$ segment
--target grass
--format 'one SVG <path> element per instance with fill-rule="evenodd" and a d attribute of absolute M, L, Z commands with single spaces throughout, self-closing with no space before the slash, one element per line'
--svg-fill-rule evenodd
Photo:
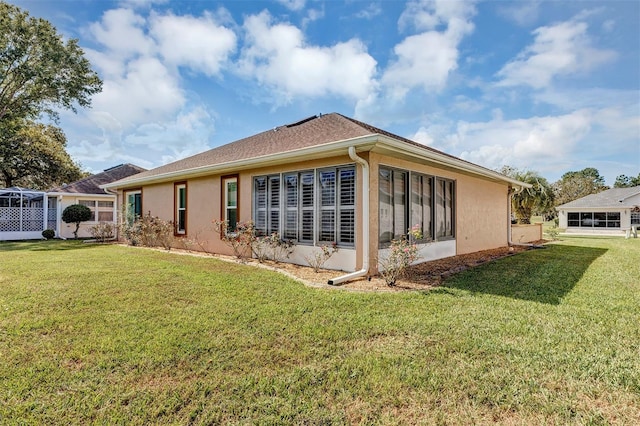
<path fill-rule="evenodd" d="M 358 293 L 312 289 L 270 271 L 201 258 L 109 245 L 103 246 L 61 241 L 0 243 L 0 424 L 174 423 L 231 424 L 494 424 L 639 424 L 640 414 L 640 240 L 616 238 L 566 238 L 546 249 L 530 251 L 460 273 L 432 292 L 396 294 Z"/>

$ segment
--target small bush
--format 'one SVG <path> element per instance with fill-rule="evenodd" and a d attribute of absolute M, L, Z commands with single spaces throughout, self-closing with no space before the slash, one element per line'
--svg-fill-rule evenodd
<path fill-rule="evenodd" d="M 104 242 L 111 239 L 115 238 L 115 227 L 112 223 L 106 222 L 101 222 L 89 228 L 89 230 L 93 238 L 100 242 Z"/>
<path fill-rule="evenodd" d="M 409 230 L 408 235 L 391 241 L 390 252 L 386 257 L 379 259 L 380 274 L 383 278 L 388 286 L 393 286 L 399 278 L 403 276 L 408 266 L 420 258 L 418 251 L 418 247 L 415 241 L 422 238 L 422 232 L 415 226 Z"/>
<path fill-rule="evenodd" d="M 150 213 L 137 219 L 131 224 L 126 222 L 122 224 L 122 233 L 123 237 L 129 244 L 134 246 L 157 247 L 162 247 L 170 251 L 174 241 L 174 226 L 172 221 L 166 221 L 152 216 Z"/>
<path fill-rule="evenodd" d="M 317 273 L 331 256 L 339 250 L 335 242 L 334 242 L 329 245 L 325 244 L 319 246 L 320 251 L 314 251 L 314 253 L 308 256 L 304 257 L 307 262 L 313 269 Z"/>
<path fill-rule="evenodd" d="M 254 235 L 251 244 L 252 251 L 260 263 L 266 259 L 269 259 L 276 263 L 281 261 L 290 256 L 294 249 L 294 242 L 290 240 L 283 240 L 277 232 L 270 234 L 272 235 L 259 237 Z"/>
<path fill-rule="evenodd" d="M 73 223 L 77 226 L 73 232 L 76 240 L 78 237 L 78 230 L 81 222 L 87 221 L 91 219 L 92 212 L 87 206 L 79 204 L 70 205 L 65 208 L 62 214 L 62 220 L 66 223 Z"/>
<path fill-rule="evenodd" d="M 213 220 L 216 230 L 220 233 L 220 237 L 223 242 L 231 248 L 236 258 L 242 262 L 246 262 L 247 258 L 251 253 L 251 246 L 255 236 L 255 229 L 252 221 L 242 222 L 237 222 L 235 231 L 229 231 L 229 224 L 227 220 Z"/>
<path fill-rule="evenodd" d="M 47 229 L 43 231 L 42 230 L 42 235 L 46 240 L 51 239 L 55 237 L 55 231 L 52 229 Z"/>

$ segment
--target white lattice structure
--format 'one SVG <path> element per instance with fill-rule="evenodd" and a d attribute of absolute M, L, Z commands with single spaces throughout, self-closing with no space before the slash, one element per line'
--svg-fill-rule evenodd
<path fill-rule="evenodd" d="M 49 210 L 47 193 L 15 187 L 0 190 L 0 240 L 11 240 L 38 239 L 42 238 L 42 231 L 51 227 L 50 218 L 52 214 L 54 219 L 53 228 L 55 231 L 55 218 L 56 212 L 55 207 Z"/>

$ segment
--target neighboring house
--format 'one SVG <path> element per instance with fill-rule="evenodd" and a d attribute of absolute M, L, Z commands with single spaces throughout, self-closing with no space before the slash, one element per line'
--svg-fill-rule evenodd
<path fill-rule="evenodd" d="M 146 169 L 130 164 L 121 164 L 75 182 L 50 189 L 47 193 L 50 209 L 56 208 L 55 220 L 48 226 L 56 231 L 56 236 L 62 238 L 74 238 L 73 232 L 76 224 L 68 224 L 62 221 L 62 213 L 67 206 L 74 204 L 81 204 L 90 208 L 92 212 L 92 217 L 90 221 L 81 223 L 77 236 L 81 238 L 92 237 L 89 228 L 101 222 L 107 222 L 117 224 L 118 218 L 118 205 L 116 201 L 116 195 L 101 188 L 100 186 L 146 171 Z"/>
<path fill-rule="evenodd" d="M 262 234 L 280 233 L 283 238 L 297 241 L 289 262 L 306 265 L 306 257 L 324 244 L 337 243 L 340 251 L 324 265 L 331 269 L 355 272 L 336 278 L 333 283 L 377 272 L 377 256 L 384 256 L 391 240 L 406 235 L 410 227 L 419 226 L 425 238 L 420 242 L 423 259 L 427 260 L 507 246 L 510 239 L 510 194 L 516 189 L 530 186 L 501 174 L 336 113 L 309 118 L 273 129 L 103 186 L 109 190 L 118 192 L 118 199 L 125 202 L 129 215 L 150 214 L 175 223 L 175 234 L 199 241 L 210 252 L 232 254 L 211 225 L 214 219 L 228 220 L 232 225 L 238 221 L 253 221 Z"/>
<path fill-rule="evenodd" d="M 559 214 L 559 227 L 570 233 L 617 234 L 623 235 L 634 225 L 640 225 L 640 186 L 626 188 L 613 188 L 596 194 L 592 194 L 557 207 Z"/>

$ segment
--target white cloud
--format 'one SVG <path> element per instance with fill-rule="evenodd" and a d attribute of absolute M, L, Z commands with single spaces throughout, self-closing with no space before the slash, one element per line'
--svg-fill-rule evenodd
<path fill-rule="evenodd" d="M 330 94 L 348 98 L 359 99 L 365 97 L 373 89 L 376 61 L 366 51 L 366 47 L 359 39 L 353 39 L 327 47 L 309 45 L 305 42 L 304 35 L 297 27 L 287 23 L 273 23 L 270 14 L 265 11 L 258 15 L 249 16 L 245 21 L 246 41 L 239 62 L 239 72 L 243 75 L 257 79 L 259 83 L 276 92 L 280 102 L 287 102 L 295 96 L 317 97 Z"/>
<path fill-rule="evenodd" d="M 303 9 L 306 3 L 306 0 L 277 0 L 277 1 L 288 9 L 294 11 L 299 11 Z"/>
<path fill-rule="evenodd" d="M 587 32 L 587 23 L 575 21 L 567 21 L 550 26 L 540 27 L 533 31 L 535 38 L 533 44 L 524 49 L 514 60 L 506 64 L 497 74 L 500 79 L 497 85 L 506 86 L 515 86 L 524 85 L 539 89 L 549 86 L 554 78 L 560 76 L 586 72 L 600 64 L 610 61 L 616 56 L 612 51 L 594 48 Z"/>
<path fill-rule="evenodd" d="M 221 67 L 228 59 L 229 55 L 235 50 L 236 42 L 236 37 L 233 31 L 216 23 L 211 14 L 205 13 L 202 17 L 166 15 L 154 15 L 151 19 L 151 27 L 150 32 L 157 41 L 160 52 L 168 63 L 180 66 L 187 66 L 192 69 L 199 71 L 209 76 L 219 74 Z"/>
<path fill-rule="evenodd" d="M 428 91 L 440 91 L 445 87 L 450 73 L 457 69 L 459 53 L 458 46 L 462 39 L 473 31 L 474 26 L 470 19 L 475 13 L 475 8 L 472 2 L 438 0 L 436 1 L 410 2 L 399 19 L 400 30 L 414 29 L 423 33 L 409 36 L 394 47 L 395 58 L 390 63 L 384 73 L 381 81 L 391 98 L 402 99 L 409 90 L 417 87 Z"/>
<path fill-rule="evenodd" d="M 419 0 L 408 3 L 399 20 L 399 26 L 401 31 L 413 28 L 417 31 L 429 31 L 438 29 L 440 27 L 456 27 L 458 21 L 465 21 L 475 14 L 475 1 L 426 0 Z"/>
<path fill-rule="evenodd" d="M 454 147 L 463 159 L 494 169 L 507 165 L 522 168 L 529 168 L 541 171 L 552 169 L 565 162 L 579 148 L 578 143 L 591 131 L 592 112 L 586 109 L 559 116 L 532 117 L 525 119 L 504 120 L 501 113 L 497 112 L 491 121 L 471 123 L 459 122 L 455 133 L 448 136 L 446 142 L 447 147 Z"/>
<path fill-rule="evenodd" d="M 370 20 L 377 16 L 379 16 L 382 12 L 382 8 L 379 2 L 371 3 L 365 8 L 356 13 L 355 17 L 362 19 Z"/>
<path fill-rule="evenodd" d="M 144 28 L 146 20 L 129 9 L 115 9 L 106 11 L 103 15 L 102 20 L 91 25 L 90 32 L 94 38 L 108 50 L 108 56 L 113 60 L 123 61 L 141 55 L 148 55 L 153 54 L 155 47 L 155 43 L 145 33 Z"/>
<path fill-rule="evenodd" d="M 539 14 L 540 4 L 540 0 L 534 0 L 532 1 L 521 1 L 508 3 L 508 6 L 503 6 L 498 9 L 498 12 L 503 16 L 519 25 L 524 27 L 533 24 L 537 19 Z"/>

